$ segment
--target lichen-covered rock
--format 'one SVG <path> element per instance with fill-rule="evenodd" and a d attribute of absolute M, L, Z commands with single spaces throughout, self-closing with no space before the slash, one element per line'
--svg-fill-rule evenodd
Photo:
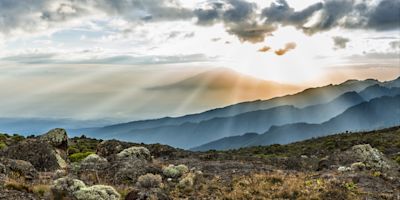
<path fill-rule="evenodd" d="M 38 173 L 34 166 L 29 162 L 22 160 L 18 160 L 2 158 L 0 161 L 4 166 L 5 167 L 5 171 L 8 175 L 8 173 L 17 174 L 21 175 L 24 178 L 28 180 L 32 180 L 38 177 Z"/>
<path fill-rule="evenodd" d="M 80 180 L 71 178 L 69 177 L 63 177 L 65 178 L 60 178 L 54 181 L 51 190 L 52 188 L 53 193 L 60 195 L 72 196 L 73 193 L 85 187 L 86 187 L 85 183 Z"/>
<path fill-rule="evenodd" d="M 53 147 L 48 143 L 41 140 L 32 139 L 28 139 L 18 143 L 14 145 L 9 146 L 6 150 L 2 152 L 2 156 L 13 159 L 22 160 L 30 162 L 37 170 L 42 171 L 53 171 L 61 168 L 66 166 L 66 163 Z"/>
<path fill-rule="evenodd" d="M 95 186 L 81 188 L 81 189 L 75 192 L 74 193 L 74 197 L 78 200 L 119 200 L 121 196 L 120 195 L 114 188 L 110 186 L 100 185 L 93 185 Z"/>
<path fill-rule="evenodd" d="M 134 146 L 136 147 L 132 147 L 125 149 L 116 155 L 118 159 L 136 159 L 151 160 L 151 156 L 150 152 L 147 148 L 138 146 Z"/>
<path fill-rule="evenodd" d="M 46 133 L 41 136 L 40 138 L 55 147 L 63 150 L 66 151 L 68 147 L 68 137 L 67 133 L 64 129 L 56 128 L 57 129 L 53 129 Z"/>
<path fill-rule="evenodd" d="M 356 145 L 352 147 L 352 152 L 353 150 L 354 155 L 358 162 L 363 162 L 367 168 L 370 168 L 383 171 L 388 170 L 391 168 L 388 160 L 384 155 L 383 153 L 376 149 L 371 147 L 369 144 L 363 144 L 361 145 Z"/>
<path fill-rule="evenodd" d="M 138 187 L 143 188 L 156 188 L 160 187 L 162 182 L 162 178 L 161 176 L 157 174 L 157 175 L 149 173 L 144 175 L 143 175 L 139 177 L 137 183 Z"/>
<path fill-rule="evenodd" d="M 132 146 L 133 145 L 127 142 L 124 142 L 116 140 L 105 140 L 107 141 L 102 141 L 102 142 L 98 144 L 96 154 L 102 157 L 106 157 L 107 158 L 112 155 L 114 155 L 122 151 L 123 150 L 128 148 Z"/>

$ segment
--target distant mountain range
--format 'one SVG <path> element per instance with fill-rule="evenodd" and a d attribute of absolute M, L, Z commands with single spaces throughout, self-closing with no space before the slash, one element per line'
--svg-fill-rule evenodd
<path fill-rule="evenodd" d="M 242 136 L 238 136 L 223 138 L 219 140 L 208 143 L 192 149 L 199 151 L 212 149 L 221 150 L 231 149 L 249 146 L 276 144 L 285 144 L 297 141 L 348 131 L 358 131 L 378 129 L 385 127 L 395 126 L 400 124 L 400 95 L 392 97 L 386 96 L 373 99 L 367 102 L 364 102 L 348 109 L 341 114 L 323 123 L 319 124 L 297 123 L 271 127 L 268 131 L 262 134 L 245 134 Z"/>
<path fill-rule="evenodd" d="M 108 139 L 113 138 L 124 140 L 148 143 L 161 143 L 187 149 L 199 146 L 196 150 L 236 148 L 245 144 L 231 142 L 231 146 L 227 145 L 227 140 L 244 139 L 240 137 L 228 138 L 252 132 L 257 133 L 263 133 L 268 130 L 272 130 L 279 126 L 283 126 L 300 123 L 308 125 L 311 124 L 320 124 L 325 127 L 327 126 L 326 122 L 346 111 L 370 100 L 376 104 L 376 98 L 395 96 L 400 94 L 400 78 L 394 80 L 385 82 L 380 82 L 376 80 L 370 79 L 362 81 L 351 80 L 337 85 L 329 85 L 322 87 L 308 89 L 296 94 L 259 101 L 246 102 L 208 111 L 201 113 L 174 118 L 163 118 L 159 119 L 138 121 L 97 128 L 70 130 L 73 134 L 79 134 L 83 133 L 90 136 Z M 362 128 L 368 130 L 371 126 L 360 127 L 358 126 L 353 127 L 348 124 L 341 126 L 345 130 L 353 130 Z M 245 137 L 248 138 L 258 136 L 254 134 L 246 134 Z M 222 142 L 220 146 L 216 145 L 218 141 Z M 342 129 L 325 129 L 334 131 Z M 395 112 L 396 108 L 388 112 Z M 360 113 L 358 114 L 368 115 L 368 113 Z M 316 137 L 319 134 L 312 132 Z M 361 119 L 365 116 L 355 117 Z M 388 124 L 382 123 L 383 127 Z M 389 121 L 384 118 L 381 119 L 385 121 Z M 395 105 L 386 105 L 391 106 L 397 107 Z"/>

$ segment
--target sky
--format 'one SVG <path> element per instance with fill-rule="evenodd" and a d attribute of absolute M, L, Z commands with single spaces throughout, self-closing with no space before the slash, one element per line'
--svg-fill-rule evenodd
<path fill-rule="evenodd" d="M 389 80 L 400 76 L 400 0 L 276 0 L 208 0 L 204 1 L 182 0 L 0 0 L 0 81 L 1 99 L 0 112 L 6 117 L 43 117 L 89 119 L 109 118 L 123 120 L 181 115 L 248 100 L 263 99 L 295 92 L 305 88 L 343 82 L 347 79 L 360 79 L 373 78 L 381 80 Z M 189 79 L 199 74 L 222 68 L 233 77 L 225 80 L 242 79 L 237 82 L 271 81 L 283 84 L 281 92 L 271 92 L 267 94 L 260 92 L 246 93 L 244 87 L 221 88 L 216 92 L 214 87 L 203 87 L 208 84 L 222 85 L 214 81 L 202 82 L 205 78 Z M 173 91 L 148 89 L 173 84 L 187 84 L 186 80 L 200 80 L 196 89 Z M 235 74 L 230 70 L 250 77 Z M 271 82 L 262 82 L 263 87 Z M 241 85 L 234 81 L 233 85 Z"/>

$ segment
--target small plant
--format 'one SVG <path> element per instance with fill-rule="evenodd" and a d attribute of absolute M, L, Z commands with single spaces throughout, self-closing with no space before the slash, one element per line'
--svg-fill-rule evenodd
<path fill-rule="evenodd" d="M 83 153 L 75 153 L 68 156 L 69 160 L 72 162 L 79 162 L 81 161 L 88 156 L 92 154 L 94 154 L 94 152 L 85 152 Z"/>
<path fill-rule="evenodd" d="M 149 173 L 145 175 L 143 175 L 138 178 L 137 185 L 142 188 L 157 188 L 161 186 L 162 181 L 162 177 L 159 175 L 158 174 L 156 175 Z"/>
<path fill-rule="evenodd" d="M 43 197 L 46 193 L 50 192 L 50 186 L 48 185 L 34 185 L 31 189 L 33 193 L 38 194 L 38 195 Z"/>
<path fill-rule="evenodd" d="M 357 188 L 356 184 L 352 182 L 348 182 L 344 184 L 344 186 L 347 190 L 352 191 L 356 190 Z"/>
<path fill-rule="evenodd" d="M 372 176 L 376 177 L 380 177 L 382 175 L 381 172 L 377 171 L 374 171 L 372 174 Z"/>
<path fill-rule="evenodd" d="M 7 146 L 4 142 L 0 142 L 0 150 L 6 148 Z"/>
<path fill-rule="evenodd" d="M 394 161 L 400 165 L 400 155 L 396 156 L 394 160 L 396 160 Z"/>

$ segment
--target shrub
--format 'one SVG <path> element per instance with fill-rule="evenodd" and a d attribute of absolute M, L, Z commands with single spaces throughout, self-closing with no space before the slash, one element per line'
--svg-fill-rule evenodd
<path fill-rule="evenodd" d="M 95 186 L 81 188 L 81 189 L 75 192 L 74 193 L 74 197 L 78 200 L 119 200 L 121 196 L 113 187 L 104 185 L 93 185 Z"/>
<path fill-rule="evenodd" d="M 72 155 L 73 154 L 78 153 L 81 151 L 79 149 L 73 146 L 69 146 L 67 151 L 68 153 L 68 155 Z"/>
<path fill-rule="evenodd" d="M 94 152 L 86 152 L 82 153 L 75 153 L 71 155 L 68 156 L 69 160 L 72 162 L 79 162 L 86 158 L 88 156 L 92 154 L 94 154 Z"/>
<path fill-rule="evenodd" d="M 400 155 L 399 155 L 397 156 L 396 156 L 394 160 L 400 165 Z"/>
<path fill-rule="evenodd" d="M 119 153 L 117 155 L 118 158 L 123 159 L 139 159 L 150 160 L 151 158 L 150 152 L 147 148 L 143 147 L 132 147 L 125 149 Z"/>
<path fill-rule="evenodd" d="M 37 194 L 38 195 L 43 197 L 46 193 L 50 192 L 50 186 L 48 185 L 34 185 L 31 189 L 33 193 Z"/>
<path fill-rule="evenodd" d="M 6 148 L 7 146 L 4 142 L 0 142 L 0 150 Z"/>
<path fill-rule="evenodd" d="M 145 175 L 143 175 L 138 178 L 137 185 L 142 188 L 156 188 L 160 187 L 160 186 L 162 182 L 162 177 L 160 175 L 156 175 L 149 173 Z"/>
<path fill-rule="evenodd" d="M 185 174 L 189 171 L 187 166 L 182 164 L 177 166 L 172 165 L 168 165 L 170 166 L 164 168 L 163 171 L 164 176 L 171 178 L 176 178 L 180 177 Z"/>

